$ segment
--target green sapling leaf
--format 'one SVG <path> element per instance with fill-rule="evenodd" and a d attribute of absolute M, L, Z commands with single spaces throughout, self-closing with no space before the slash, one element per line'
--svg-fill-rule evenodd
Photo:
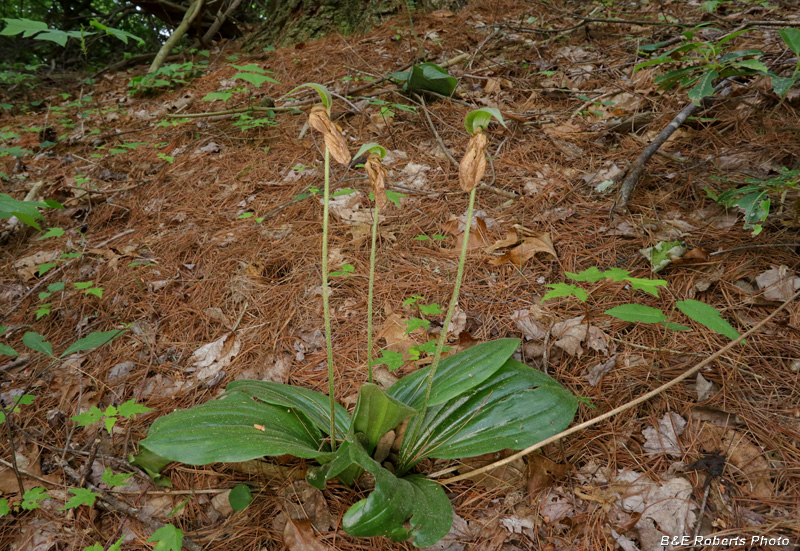
<path fill-rule="evenodd" d="M 403 354 L 395 351 L 387 350 L 383 350 L 381 357 L 374 360 L 372 365 L 380 365 L 382 364 L 387 366 L 388 371 L 393 371 L 402 367 L 404 363 Z"/>
<path fill-rule="evenodd" d="M 357 159 L 364 155 L 368 153 L 373 153 L 378 155 L 382 159 L 384 159 L 387 153 L 386 149 L 382 146 L 374 142 L 370 142 L 361 146 L 361 147 L 358 151 L 353 158 Z"/>
<path fill-rule="evenodd" d="M 409 334 L 415 330 L 421 328 L 427 329 L 430 325 L 430 321 L 417 318 L 411 318 L 405 322 L 406 326 L 405 334 Z"/>
<path fill-rule="evenodd" d="M 131 473 L 124 473 L 114 474 L 111 468 L 107 467 L 101 477 L 101 481 L 109 485 L 107 486 L 114 487 L 127 485 L 131 484 L 126 481 L 134 475 Z"/>
<path fill-rule="evenodd" d="M 121 330 L 114 330 L 102 332 L 93 332 L 76 341 L 63 352 L 60 357 L 62 358 L 70 354 L 93 349 L 109 343 L 124 333 L 127 330 L 123 329 Z"/>
<path fill-rule="evenodd" d="M 244 484 L 239 484 L 231 490 L 228 497 L 231 508 L 236 511 L 243 511 L 253 500 L 250 488 Z"/>
<path fill-rule="evenodd" d="M 714 80 L 719 77 L 719 72 L 715 70 L 711 70 L 704 73 L 700 78 L 695 86 L 688 92 L 688 96 L 691 101 L 697 105 L 701 104 L 703 99 L 713 94 L 714 90 Z"/>
<path fill-rule="evenodd" d="M 69 491 L 74 494 L 65 504 L 60 510 L 65 510 L 74 509 L 82 505 L 93 506 L 96 500 L 100 495 L 86 488 L 70 488 Z"/>
<path fill-rule="evenodd" d="M 660 309 L 638 304 L 625 304 L 610 309 L 604 312 L 607 314 L 622 320 L 630 322 L 653 323 L 663 322 L 666 318 L 665 314 Z"/>
<path fill-rule="evenodd" d="M 289 91 L 284 97 L 291 95 L 298 90 L 305 87 L 309 87 L 315 90 L 319 96 L 322 104 L 328 112 L 329 116 L 332 103 L 332 97 L 330 92 L 324 85 L 313 83 L 305 83 Z"/>
<path fill-rule="evenodd" d="M 466 129 L 470 135 L 474 134 L 476 128 L 480 127 L 482 130 L 486 130 L 493 116 L 502 126 L 506 127 L 501 112 L 496 108 L 487 107 L 471 111 L 465 116 L 465 125 Z"/>
<path fill-rule="evenodd" d="M 141 404 L 137 404 L 134 398 L 128 401 L 123 403 L 118 406 L 117 411 L 119 415 L 125 418 L 130 418 L 138 414 L 149 412 L 154 410 Z"/>
<path fill-rule="evenodd" d="M 157 542 L 157 544 L 153 550 L 154 551 L 182 551 L 183 532 L 170 524 L 168 524 L 155 531 L 147 541 L 150 542 Z"/>
<path fill-rule="evenodd" d="M 28 490 L 23 494 L 23 498 L 20 507 L 24 510 L 32 510 L 36 509 L 40 506 L 41 502 L 50 497 L 44 487 L 35 487 Z"/>
<path fill-rule="evenodd" d="M 92 406 L 88 411 L 78 414 L 70 418 L 76 423 L 77 427 L 87 426 L 95 423 L 100 421 L 103 417 L 103 412 L 97 406 Z"/>
<path fill-rule="evenodd" d="M 588 292 L 579 286 L 573 284 L 559 283 L 545 285 L 552 290 L 547 292 L 542 299 L 541 302 L 555 298 L 567 297 L 574 296 L 583 302 L 585 302 L 588 298 Z"/>
<path fill-rule="evenodd" d="M 443 313 L 444 310 L 439 304 L 434 303 L 426 305 L 419 304 L 419 309 L 422 314 L 427 315 L 437 315 Z"/>
<path fill-rule="evenodd" d="M 26 332 L 23 336 L 23 342 L 28 348 L 46 355 L 54 359 L 54 357 L 51 344 L 40 334 L 33 332 Z"/>
<path fill-rule="evenodd" d="M 676 307 L 689 318 L 714 331 L 726 336 L 732 340 L 738 338 L 740 335 L 721 315 L 717 309 L 704 303 L 694 300 L 686 300 L 676 302 Z"/>

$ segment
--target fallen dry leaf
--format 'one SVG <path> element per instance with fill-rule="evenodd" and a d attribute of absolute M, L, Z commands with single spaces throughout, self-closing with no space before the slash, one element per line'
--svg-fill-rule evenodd
<path fill-rule="evenodd" d="M 726 469 L 725 474 L 739 483 L 740 490 L 744 495 L 759 499 L 769 499 L 775 496 L 775 486 L 769 473 L 775 470 L 767 457 L 767 452 L 758 445 L 749 437 L 736 430 L 707 422 L 700 422 L 694 426 L 696 433 L 690 437 L 704 442 L 707 450 L 720 450 L 727 455 L 727 461 L 733 468 Z M 732 415 L 730 421 L 735 421 L 737 417 Z"/>
<path fill-rule="evenodd" d="M 329 201 L 329 209 L 332 214 L 344 221 L 351 220 L 355 211 L 359 209 L 364 195 L 357 191 L 357 192 L 340 195 L 336 197 L 331 197 Z M 319 199 L 320 204 L 324 203 L 322 198 Z"/>
<path fill-rule="evenodd" d="M 485 248 L 488 244 L 488 227 L 486 222 L 481 216 L 473 215 L 473 225 L 472 225 L 467 244 L 467 249 Z M 466 225 L 457 217 L 453 215 L 448 221 L 443 224 L 442 229 L 444 232 L 452 235 L 459 241 L 463 239 L 463 233 Z"/>
<path fill-rule="evenodd" d="M 260 358 L 243 371 L 239 371 L 236 376 L 236 380 L 243 379 L 270 381 L 280 383 L 287 383 L 291 374 L 292 358 L 289 354 L 271 354 Z"/>
<path fill-rule="evenodd" d="M 584 316 L 578 316 L 578 317 L 563 321 L 554 325 L 551 330 L 551 334 L 556 340 L 553 344 L 571 355 L 581 356 L 584 353 L 580 343 L 585 343 L 589 348 L 608 355 L 608 337 L 602 330 L 596 327 L 582 323 Z"/>
<path fill-rule="evenodd" d="M 522 459 L 520 458 L 511 463 L 499 467 L 473 477 L 468 477 L 476 484 L 490 489 L 501 488 L 508 489 L 521 486 L 523 482 L 526 478 L 525 473 L 525 465 Z M 458 469 L 459 473 L 463 474 L 485 466 L 504 458 L 512 453 L 511 451 L 490 453 L 475 457 L 463 459 Z"/>
<path fill-rule="evenodd" d="M 565 463 L 559 464 L 550 460 L 539 453 L 535 453 L 529 456 L 528 463 L 528 471 L 527 489 L 528 495 L 533 496 L 546 489 L 551 487 L 555 480 L 565 477 L 569 472 L 571 468 L 571 464 Z"/>
<path fill-rule="evenodd" d="M 714 393 L 716 389 L 716 385 L 711 381 L 709 381 L 702 376 L 702 374 L 698 373 L 696 378 L 695 389 L 698 397 L 698 401 L 704 401 L 710 397 Z"/>
<path fill-rule="evenodd" d="M 591 386 L 597 386 L 602 379 L 612 368 L 616 366 L 617 356 L 613 354 L 607 361 L 596 364 L 595 366 L 591 368 L 585 377 Z"/>
<path fill-rule="evenodd" d="M 231 490 L 229 489 L 221 493 L 217 494 L 212 498 L 211 503 L 212 507 L 223 517 L 228 517 L 233 513 L 233 509 L 230 504 L 230 500 L 229 497 Z"/>
<path fill-rule="evenodd" d="M 388 315 L 381 328 L 376 335 L 376 337 L 385 339 L 386 343 L 386 349 L 394 352 L 405 353 L 413 346 L 418 344 L 411 335 L 416 334 L 423 334 L 423 329 L 419 328 L 410 334 L 405 333 L 407 326 L 405 322 L 408 321 L 402 315 L 393 312 Z"/>
<path fill-rule="evenodd" d="M 550 234 L 546 232 L 535 232 L 534 235 L 524 237 L 519 244 L 509 249 L 505 254 L 491 259 L 490 263 L 497 266 L 510 262 L 519 268 L 538 253 L 543 253 L 551 255 L 557 259 L 557 255 Z"/>
<path fill-rule="evenodd" d="M 453 17 L 454 14 L 449 10 L 445 9 L 441 9 L 434 11 L 429 14 L 431 16 L 438 19 L 447 18 Z"/>
<path fill-rule="evenodd" d="M 40 251 L 29 256 L 24 257 L 16 261 L 13 265 L 22 280 L 27 281 L 36 277 L 38 269 L 37 266 L 41 264 L 53 262 L 60 254 L 58 251 Z"/>
<path fill-rule="evenodd" d="M 686 426 L 686 421 L 678 414 L 674 412 L 667 412 L 658 422 L 656 426 L 647 428 L 642 431 L 642 434 L 645 438 L 643 448 L 646 453 L 653 454 L 665 454 L 674 457 L 680 457 L 684 454 L 680 444 L 679 437 L 683 432 Z"/>
<path fill-rule="evenodd" d="M 710 259 L 710 253 L 702 247 L 696 247 L 690 250 L 679 259 L 674 260 L 674 264 L 677 265 L 691 263 L 695 263 L 708 262 Z"/>
<path fill-rule="evenodd" d="M 518 233 L 514 230 L 508 230 L 506 238 L 498 240 L 490 246 L 486 248 L 486 252 L 490 253 L 500 248 L 506 248 L 514 246 L 519 243 L 520 239 Z"/>
<path fill-rule="evenodd" d="M 283 533 L 283 544 L 291 551 L 332 551 L 332 548 L 319 541 L 314 535 L 311 520 L 295 520 L 289 519 Z"/>
<path fill-rule="evenodd" d="M 662 536 L 677 537 L 692 533 L 696 518 L 694 510 L 696 506 L 692 500 L 693 489 L 691 483 L 682 476 L 653 482 L 647 474 L 625 469 L 620 471 L 611 486 L 619 496 L 619 505 L 624 512 L 642 515 L 634 525 L 639 537 L 640 547 L 643 551 L 653 551 L 665 549 L 660 544 Z"/>
<path fill-rule="evenodd" d="M 314 529 L 321 533 L 330 531 L 335 525 L 335 519 L 331 514 L 323 493 L 304 480 L 297 480 L 281 487 L 277 494 L 281 512 L 273 520 L 273 528 L 278 531 L 283 531 L 288 519 L 309 522 Z"/>
<path fill-rule="evenodd" d="M 193 368 L 195 369 L 195 375 L 198 381 L 210 383 L 214 379 L 218 377 L 223 369 L 229 365 L 241 349 L 241 342 L 232 331 L 216 341 L 205 345 L 196 350 L 192 356 L 194 360 Z"/>
<path fill-rule="evenodd" d="M 220 307 L 209 307 L 203 310 L 204 314 L 213 320 L 217 321 L 230 330 L 233 327 L 231 321 L 223 312 Z"/>
<path fill-rule="evenodd" d="M 511 318 L 526 340 L 544 340 L 547 334 L 549 323 L 545 317 L 542 309 L 536 305 L 532 305 L 530 310 L 526 309 L 515 310 L 512 314 Z"/>
<path fill-rule="evenodd" d="M 755 280 L 758 286 L 763 292 L 763 298 L 773 301 L 786 302 L 800 289 L 800 279 L 785 264 L 777 267 L 773 267 L 757 276 Z"/>

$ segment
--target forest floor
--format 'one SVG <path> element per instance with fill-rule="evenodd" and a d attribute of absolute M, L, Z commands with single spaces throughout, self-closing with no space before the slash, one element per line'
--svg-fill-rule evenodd
<path fill-rule="evenodd" d="M 155 96 L 130 97 L 128 82 L 147 68 L 100 74 L 92 84 L 49 82 L 3 99 L 0 130 L 20 134 L 3 145 L 36 151 L 44 140 L 58 142 L 26 157 L 1 157 L 2 191 L 20 200 L 39 182 L 37 198 L 60 200 L 65 210 L 45 209 L 46 224 L 66 231 L 46 239 L 27 227 L 7 235 L 0 272 L 3 342 L 21 353 L 0 366 L 0 396 L 7 407 L 23 392 L 36 398 L 5 420 L 0 491 L 11 502 L 20 498 L 8 437 L 24 487 L 44 486 L 52 499 L 0 519 L 0 549 L 69 550 L 125 539 L 121 549 L 150 549 L 151 518 L 174 525 L 202 549 L 251 551 L 281 549 L 287 518 L 312 520 L 311 540 L 287 542 L 291 549 L 412 549 L 411 544 L 353 539 L 341 530 L 341 516 L 364 492 L 334 483 L 321 493 L 304 482 L 305 462 L 283 457 L 237 465 L 168 466 L 171 489 L 158 488 L 127 461 L 156 417 L 211 400 L 231 381 L 244 378 L 280 381 L 327 392 L 320 277 L 322 142 L 299 113 L 277 111 L 274 119 L 220 116 L 185 119 L 168 117 L 269 103 L 303 82 L 321 82 L 335 92 L 333 114 L 355 152 L 363 143 L 377 142 L 389 149 L 390 188 L 406 197 L 381 212 L 375 303 L 377 348 L 407 353 L 400 370 L 378 372 L 382 385 L 431 361 L 424 352 L 412 359 L 407 350 L 435 338 L 443 316 L 427 316 L 432 325 L 405 335 L 404 322 L 420 314 L 404 300 L 418 294 L 428 303 L 448 304 L 468 197 L 458 189 L 458 166 L 469 138 L 462 120 L 471 107 L 500 107 L 508 126 L 488 130 L 490 162 L 482 191 L 450 346 L 457 349 L 503 336 L 523 339 L 519 357 L 582 397 L 574 424 L 612 410 L 677 377 L 731 341 L 676 312 L 676 301 L 694 299 L 715 307 L 741 334 L 784 305 L 784 309 L 742 343 L 715 357 L 699 374 L 632 408 L 482 477 L 445 486 L 457 516 L 451 533 L 435 549 L 661 549 L 662 536 L 714 535 L 747 539 L 720 549 L 796 549 L 800 539 L 800 308 L 789 300 L 800 286 L 797 188 L 774 198 L 762 232 L 753 236 L 738 208 L 724 209 L 707 195 L 800 168 L 800 132 L 796 88 L 780 103 L 767 76 L 735 82 L 729 95 L 685 122 L 651 160 L 626 209 L 612 210 L 621 174 L 689 101 L 685 90 L 660 91 L 654 82 L 664 67 L 633 68 L 647 57 L 638 47 L 679 37 L 680 27 L 652 23 L 667 15 L 678 21 L 711 23 L 694 38 L 713 42 L 748 20 L 800 21 L 790 9 L 723 1 L 715 14 L 684 2 L 637 4 L 628 11 L 562 0 L 547 3 L 475 2 L 461 12 L 414 13 L 414 29 L 400 16 L 363 36 L 336 36 L 291 47 L 245 53 L 235 41 L 184 57 L 203 73 Z M 371 212 L 364 169 L 333 166 L 332 183 L 356 191 L 336 198 L 332 210 L 329 264 L 354 270 L 330 281 L 337 399 L 349 409 L 366 374 L 366 300 Z M 456 99 L 405 95 L 380 78 L 417 60 L 420 47 L 437 64 L 467 54 L 447 70 L 460 80 Z M 542 300 L 550 284 L 573 283 L 564 273 L 622 268 L 636 277 L 666 279 L 658 298 L 611 280 L 577 284 L 589 293 L 585 303 L 573 296 Z M 52 363 L 26 351 L 21 335 L 30 330 L 45 336 L 57 353 L 90 331 L 122 328 L 130 330 L 99 350 Z M 760 25 L 735 40 L 736 49 L 760 48 L 768 65 L 792 58 L 773 25 Z M 72 490 L 87 481 L 139 511 L 139 519 L 119 507 L 60 510 Z M 625 322 L 603 312 L 629 301 L 661 309 L 691 331 L 671 331 L 662 325 Z M 97 423 L 78 428 L 71 416 L 133 400 L 153 410 L 117 421 L 110 434 Z M 655 275 L 641 249 L 680 240 L 686 251 Z M 266 68 L 280 84 L 233 83 L 234 65 Z M 423 462 L 421 471 L 468 472 L 494 458 Z M 254 487 L 254 501 L 242 512 L 231 512 L 225 491 L 243 482 Z M 136 473 L 129 485 L 110 488 L 100 480 L 104 470 Z M 202 98 L 243 84 L 248 88 L 225 102 Z M 775 539 L 751 546 L 752 536 Z M 579 16 L 627 21 L 591 22 Z M 40 277 L 36 266 L 56 264 Z"/>

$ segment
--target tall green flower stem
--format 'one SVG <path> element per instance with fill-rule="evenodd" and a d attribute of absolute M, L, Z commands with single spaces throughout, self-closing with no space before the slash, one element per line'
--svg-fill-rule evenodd
<path fill-rule="evenodd" d="M 336 451 L 334 379 L 333 352 L 332 347 L 328 279 L 328 237 L 329 215 L 330 185 L 330 154 L 327 144 L 324 151 L 323 232 L 322 253 L 322 291 L 324 326 L 326 342 L 330 405 L 330 425 L 331 447 L 332 451 Z"/>
<path fill-rule="evenodd" d="M 367 312 L 367 325 L 368 345 L 367 350 L 368 380 L 369 384 L 373 382 L 373 361 L 372 357 L 373 345 L 373 328 L 372 324 L 373 312 L 373 302 L 375 271 L 376 255 L 377 233 L 379 221 L 379 208 L 376 203 L 374 211 L 371 239 L 369 282 L 368 287 Z"/>
<path fill-rule="evenodd" d="M 441 330 L 428 377 L 426 391 L 422 410 L 422 416 L 427 409 L 434 379 L 447 338 L 447 332 L 457 303 L 463 277 L 468 247 L 468 242 L 477 188 L 473 188 L 470 192 L 468 205 L 466 226 L 463 235 L 461 252 L 455 282 L 451 299 Z"/>

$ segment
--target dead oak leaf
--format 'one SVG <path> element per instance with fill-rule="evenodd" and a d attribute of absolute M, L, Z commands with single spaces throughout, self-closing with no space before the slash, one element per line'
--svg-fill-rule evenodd
<path fill-rule="evenodd" d="M 554 247 L 550 234 L 547 232 L 532 232 L 532 234 L 524 236 L 521 241 L 517 244 L 508 248 L 508 251 L 500 256 L 492 258 L 489 262 L 493 265 L 500 266 L 508 262 L 513 264 L 518 267 L 522 267 L 525 263 L 539 253 L 547 254 L 557 258 L 557 254 Z M 509 247 L 501 243 L 509 243 L 511 239 L 511 231 L 505 239 L 497 242 L 491 247 L 489 247 L 492 251 L 500 247 Z"/>
<path fill-rule="evenodd" d="M 490 470 L 484 473 L 468 477 L 476 484 L 489 489 L 503 488 L 508 489 L 520 486 L 526 478 L 524 474 L 525 468 L 525 464 L 521 458 L 510 463 Z M 479 468 L 482 468 L 508 456 L 512 453 L 508 451 L 490 453 L 462 460 L 458 470 L 460 474 L 468 473 Z"/>
<path fill-rule="evenodd" d="M 476 216 L 473 219 L 473 224 L 468 238 L 467 247 L 469 249 L 485 248 L 488 244 L 488 229 L 486 221 L 482 217 Z M 459 240 L 463 240 L 463 233 L 466 225 L 461 223 L 460 219 L 454 215 L 441 227 L 444 232 L 454 236 Z"/>
<path fill-rule="evenodd" d="M 538 453 L 530 455 L 527 466 L 528 475 L 527 484 L 527 489 L 528 495 L 536 495 L 542 491 L 551 487 L 555 480 L 563 478 L 569 473 L 571 466 L 569 463 L 558 464 Z"/>
<path fill-rule="evenodd" d="M 782 265 L 778 267 L 773 267 L 757 276 L 755 280 L 758 286 L 763 292 L 763 297 L 768 300 L 773 301 L 785 302 L 791 299 L 794 294 L 800 289 L 800 277 L 796 277 L 795 273 L 790 271 L 788 266 Z"/>
<path fill-rule="evenodd" d="M 319 541 L 314 535 L 311 520 L 295 520 L 289 519 L 283 533 L 283 544 L 291 551 L 332 551 L 332 548 Z"/>
<path fill-rule="evenodd" d="M 506 238 L 498 240 L 493 244 L 487 248 L 485 252 L 490 253 L 500 248 L 507 248 L 512 247 L 518 244 L 520 239 L 519 236 L 515 230 L 508 230 Z"/>
<path fill-rule="evenodd" d="M 383 338 L 386 342 L 386 350 L 402 353 L 406 352 L 413 346 L 419 344 L 412 338 L 411 334 L 419 334 L 423 332 L 422 327 L 409 334 L 406 333 L 407 328 L 406 319 L 400 314 L 394 312 L 389 314 L 377 334 L 377 338 Z"/>
<path fill-rule="evenodd" d="M 196 350 L 192 356 L 194 362 L 193 366 L 198 381 L 208 381 L 213 379 L 226 367 L 231 363 L 241 349 L 241 340 L 231 331 L 216 341 L 205 345 Z"/>
<path fill-rule="evenodd" d="M 24 257 L 14 262 L 13 266 L 23 281 L 33 280 L 39 270 L 38 265 L 54 262 L 60 253 L 57 251 L 40 251 L 29 256 Z"/>
<path fill-rule="evenodd" d="M 584 316 L 579 316 L 574 318 L 557 323 L 551 328 L 551 336 L 557 340 L 553 344 L 573 356 L 581 356 L 584 351 L 580 344 L 584 344 L 590 348 L 608 356 L 608 336 L 599 328 L 591 325 L 582 323 Z"/>

